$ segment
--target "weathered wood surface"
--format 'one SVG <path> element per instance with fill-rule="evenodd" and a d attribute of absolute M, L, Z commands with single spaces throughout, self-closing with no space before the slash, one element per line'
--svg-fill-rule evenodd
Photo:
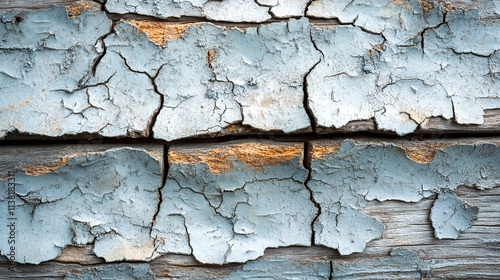
<path fill-rule="evenodd" d="M 0 51 L 6 62 L 0 65 L 0 93 L 6 96 L 0 103 L 0 138 L 11 135 L 36 135 L 44 137 L 84 137 L 89 134 L 105 137 L 152 137 L 169 141 L 195 137 L 204 137 L 260 131 L 268 133 L 297 134 L 313 132 L 368 131 L 397 134 L 449 132 L 498 132 L 498 111 L 500 100 L 498 96 L 500 44 L 497 34 L 500 22 L 482 20 L 478 9 L 460 9 L 447 6 L 440 2 L 410 0 L 406 3 L 385 0 L 380 7 L 368 6 L 358 1 L 351 1 L 344 10 L 325 0 L 311 1 L 307 14 L 314 20 L 286 16 L 268 23 L 269 12 L 264 11 L 265 19 L 260 18 L 261 10 L 274 9 L 252 1 L 242 2 L 261 7 L 249 13 L 251 25 L 231 29 L 214 19 L 210 22 L 172 22 L 142 18 L 117 21 L 96 2 L 79 2 L 70 7 L 16 12 L 7 9 L 1 10 Z M 153 1 L 136 7 L 117 1 L 107 1 L 105 5 L 125 14 L 138 13 L 161 18 L 163 12 L 176 12 Z M 223 23 L 238 21 L 231 12 L 236 4 L 233 0 L 205 2 L 206 6 L 231 5 L 214 11 Z M 189 11 L 185 16 L 201 16 L 187 6 L 180 4 L 178 12 Z M 494 5 L 487 9 L 497 13 L 498 7 Z"/>
<path fill-rule="evenodd" d="M 49 8 L 52 6 L 66 6 L 78 1 L 74 0 L 47 0 L 43 1 L 29 0 L 2 0 L 0 3 L 0 9 L 40 9 Z"/>
<path fill-rule="evenodd" d="M 45 147 L 1 147 L 0 159 L 2 171 L 6 173 L 1 179 L 3 187 L 0 196 L 0 205 L 3 210 L 0 219 L 5 226 L 0 232 L 9 238 L 0 241 L 2 254 L 17 262 L 37 263 L 57 257 L 64 248 L 69 245 L 81 246 L 90 242 L 94 243 L 94 253 L 109 260 L 134 259 L 148 258 L 154 241 L 150 236 L 150 228 L 161 199 L 159 191 L 163 183 L 164 161 L 162 145 L 141 145 L 119 146 L 115 145 L 53 146 L 49 149 Z"/>
<path fill-rule="evenodd" d="M 164 241 L 155 244 L 155 251 L 167 254 L 151 259 L 133 255 L 139 262 L 106 263 L 112 258 L 97 238 L 94 244 L 79 243 L 80 248 L 68 245 L 55 260 L 44 261 L 38 265 L 18 264 L 10 271 L 10 263 L 2 256 L 0 279 L 25 278 L 47 279 L 52 278 L 85 279 L 77 277 L 104 278 L 111 275 L 142 279 L 155 276 L 160 279 L 196 279 L 217 278 L 234 279 L 264 277 L 282 279 L 327 279 L 331 275 L 336 279 L 421 279 L 496 279 L 500 274 L 500 223 L 498 175 L 499 140 L 495 138 L 486 139 L 449 139 L 419 142 L 358 140 L 353 141 L 312 141 L 309 148 L 303 143 L 282 143 L 266 141 L 241 141 L 217 144 L 177 145 L 169 148 L 169 172 L 161 201 L 149 201 L 158 212 L 153 223 L 145 216 L 156 239 Z M 1 167 L 25 166 L 19 169 L 41 178 L 45 173 L 61 178 L 81 174 L 78 170 L 57 171 L 66 165 L 77 166 L 72 163 L 61 163 L 60 159 L 68 155 L 105 155 L 111 151 L 131 149 L 127 146 L 88 145 L 57 147 L 2 147 Z M 234 259 L 245 264 L 210 265 L 222 257 L 215 252 L 226 245 L 217 240 L 224 232 L 224 215 L 233 215 L 236 228 L 240 231 L 249 226 L 252 220 L 263 226 L 271 216 L 273 233 L 282 225 L 287 228 L 285 213 L 304 220 L 305 231 L 281 232 L 282 240 L 278 242 L 257 226 L 252 237 L 257 241 L 239 244 L 250 251 L 227 251 L 223 260 Z M 469 208 L 478 207 L 477 219 L 467 218 L 472 225 L 461 229 L 457 239 L 436 239 L 436 225 L 431 223 L 431 210 L 441 194 L 451 192 Z M 170 232 L 165 225 L 169 214 L 185 217 L 189 245 L 194 251 L 193 256 L 171 254 L 176 243 L 182 244 L 182 232 Z M 208 215 L 212 208 L 203 205 L 218 198 L 211 184 L 225 186 L 223 203 L 234 203 L 244 196 L 250 206 L 244 212 L 218 205 L 218 214 Z M 372 219 L 384 227 L 380 238 L 357 240 L 367 226 L 366 219 Z M 338 202 L 345 205 L 333 223 L 320 217 L 338 210 L 326 200 L 338 194 L 327 194 L 336 188 L 343 193 Z M 188 221 L 198 215 L 220 222 L 213 239 L 195 235 L 212 226 L 204 220 L 193 223 Z M 336 251 L 317 244 L 338 248 L 319 234 L 337 228 L 342 245 Z M 136 149 L 144 149 L 157 162 L 163 162 L 162 145 L 136 145 Z M 310 189 L 316 207 L 322 208 L 313 222 L 306 212 L 312 206 L 306 186 Z M 289 234 L 305 240 L 304 247 L 293 246 L 284 239 Z M 263 256 L 254 261 L 261 242 L 270 247 L 279 246 L 284 248 L 266 250 Z M 378 182 L 370 179 L 371 173 L 385 182 L 390 190 L 380 194 Z M 110 162 L 99 169 L 106 173 L 120 165 L 106 158 Z M 146 171 L 137 171 L 138 165 L 128 159 L 126 166 L 140 175 Z M 31 232 L 19 230 L 20 246 Z M 367 242 L 362 252 L 344 255 L 359 248 L 356 244 Z M 422 193 L 412 193 L 413 185 L 424 184 Z M 82 209 L 78 199 L 65 211 L 69 215 L 71 207 Z M 354 202 L 349 196 L 356 195 L 355 190 L 365 194 Z M 443 172 L 450 178 L 444 181 L 433 177 Z M 23 251 L 30 263 L 36 261 L 30 252 Z M 95 213 L 100 220 L 115 213 Z M 349 171 L 348 164 L 355 164 L 360 170 Z M 125 177 L 121 188 L 125 192 L 129 180 Z M 346 212 L 351 215 L 346 225 L 342 217 Z M 278 215 L 274 213 L 276 205 L 285 210 Z M 318 188 L 317 181 L 334 187 Z M 304 168 L 312 172 L 304 182 Z M 90 177 L 95 176 L 92 169 L 83 169 Z M 284 186 L 275 182 L 286 182 L 288 174 L 294 174 Z M 142 197 L 144 191 L 136 190 L 135 198 Z M 265 187 L 253 194 L 252 189 L 259 186 Z M 48 242 L 41 235 L 37 244 Z M 314 234 L 314 243 L 309 248 L 308 243 Z M 211 253 L 204 246 L 212 243 Z M 144 224 L 138 220 L 131 220 L 132 224 Z M 357 180 L 349 183 L 351 173 Z M 375 231 L 379 226 L 367 223 Z M 308 232 L 308 226 L 313 227 L 315 233 Z M 19 174 L 18 183 L 26 180 Z M 272 203 L 264 202 L 268 199 L 278 199 Z M 57 206 L 51 201 L 46 208 Z M 286 208 L 292 199 L 294 207 Z M 30 250 L 36 250 L 38 245 L 33 244 Z M 25 196 L 25 202 L 35 201 Z M 475 184 L 483 189 L 471 188 Z M 192 195 L 181 196 L 186 191 Z M 93 207 L 105 207 L 97 203 Z M 371 170 L 372 162 L 377 169 Z M 174 186 L 182 187 L 176 192 Z M 175 219 L 170 224 L 175 228 Z"/>
<path fill-rule="evenodd" d="M 500 133 L 500 36 L 500 2 L 487 0 L 433 0 L 379 1 L 371 6 L 362 1 L 187 0 L 183 1 L 135 1 L 0 0 L 0 109 L 0 140 L 24 139 L 27 146 L 0 146 L 0 184 L 7 191 L 0 193 L 0 279 L 385 279 L 500 279 L 500 140 L 496 138 L 453 139 L 453 134 L 483 135 Z M 119 144 L 32 146 L 32 139 L 83 139 L 87 137 L 111 138 Z M 439 140 L 411 141 L 372 139 L 341 140 L 338 135 L 349 132 L 397 135 L 411 134 Z M 223 136 L 252 135 L 292 142 L 249 140 L 230 142 L 196 140 L 196 138 Z M 9 263 L 11 237 L 15 237 L 17 264 Z M 119 137 L 142 138 L 145 144 L 120 144 Z M 12 230 L 12 215 L 16 217 L 14 236 Z M 15 200 L 15 213 L 8 207 Z M 10 190 L 13 181 L 17 184 L 15 192 Z"/>
<path fill-rule="evenodd" d="M 295 247 L 266 250 L 266 254 L 257 261 L 251 261 L 247 264 L 269 260 L 280 260 L 275 271 L 260 272 L 245 268 L 241 265 L 212 266 L 198 263 L 192 256 L 174 255 L 166 255 L 147 263 L 158 279 L 195 279 L 218 278 L 238 273 L 249 278 L 258 276 L 278 279 L 283 276 L 282 271 L 303 269 L 308 272 L 307 267 L 324 265 L 328 267 L 331 260 L 333 269 L 333 279 L 427 279 L 497 279 L 500 274 L 500 212 L 498 208 L 500 201 L 500 187 L 481 191 L 468 188 L 459 188 L 458 194 L 460 198 L 480 208 L 478 218 L 467 231 L 463 232 L 457 240 L 438 240 L 433 237 L 433 229 L 428 219 L 429 213 L 435 197 L 430 197 L 416 203 L 407 203 L 394 201 L 384 202 L 370 202 L 365 209 L 365 213 L 383 222 L 385 229 L 382 239 L 369 243 L 364 252 L 346 256 L 339 255 L 336 251 L 319 246 L 307 247 Z M 8 272 L 6 260 L 2 256 L 0 279 L 63 279 L 68 272 L 77 273 L 88 268 L 104 266 L 103 260 L 95 257 L 91 251 L 91 245 L 83 248 L 67 248 L 57 260 L 45 262 L 38 265 L 17 264 L 15 273 Z M 405 258 L 390 257 L 390 251 L 397 248 L 413 250 L 415 254 Z M 316 275 L 306 274 L 289 275 L 289 279 L 309 279 Z M 290 268 L 290 263 L 296 266 Z"/>

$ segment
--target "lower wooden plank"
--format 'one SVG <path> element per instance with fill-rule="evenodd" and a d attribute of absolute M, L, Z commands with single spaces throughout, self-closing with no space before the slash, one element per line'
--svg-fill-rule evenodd
<path fill-rule="evenodd" d="M 116 270 L 146 277 L 149 270 L 159 279 L 209 279 L 213 278 L 228 279 L 262 278 L 281 279 L 328 279 L 331 261 L 333 270 L 333 279 L 494 279 L 500 278 L 500 212 L 498 208 L 500 204 L 500 187 L 482 190 L 460 187 L 457 193 L 459 198 L 479 207 L 478 219 L 455 240 L 438 240 L 433 237 L 433 229 L 428 219 L 435 195 L 415 203 L 393 201 L 377 202 L 369 202 L 364 212 L 382 222 L 385 227 L 383 238 L 369 243 L 363 252 L 341 257 L 336 251 L 319 246 L 307 247 L 292 247 L 266 250 L 265 255 L 258 260 L 236 265 L 232 264 L 220 266 L 201 264 L 191 256 L 177 255 L 165 255 L 150 262 L 138 263 L 106 264 L 92 254 L 90 245 L 82 248 L 67 248 L 57 260 L 45 262 L 38 265 L 15 265 L 15 273 L 8 270 L 8 263 L 3 256 L 0 262 L 0 279 L 62 279 L 69 275 L 69 279 L 76 279 L 77 275 L 89 275 L 99 278 L 99 271 L 105 275 Z M 143 267 L 136 268 L 140 264 L 146 265 L 147 270 Z"/>

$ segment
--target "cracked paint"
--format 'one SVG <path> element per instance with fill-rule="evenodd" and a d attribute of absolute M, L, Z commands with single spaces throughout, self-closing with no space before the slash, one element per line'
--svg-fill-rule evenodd
<path fill-rule="evenodd" d="M 143 149 L 129 148 L 115 148 L 101 152 L 91 153 L 71 154 L 44 169 L 39 166 L 31 167 L 25 166 L 15 173 L 15 211 L 18 234 L 16 238 L 16 253 L 18 262 L 35 264 L 56 258 L 67 245 L 81 246 L 93 243 L 93 252 L 107 261 L 136 260 L 145 260 L 153 258 L 154 242 L 150 235 L 153 217 L 156 212 L 159 199 L 158 191 L 162 183 L 162 164 L 156 159 L 156 155 L 150 154 Z M 7 209 L 7 192 L 2 192 L 0 199 L 0 207 Z M 7 238 L 0 242 L 0 249 L 4 256 L 8 251 Z M 0 234 L 8 237 L 7 227 L 1 227 Z M 1 219 L 6 225 L 8 216 L 2 215 Z"/>
<path fill-rule="evenodd" d="M 363 4 L 351 0 L 349 6 L 357 7 L 349 17 L 339 20 L 347 22 L 356 19 L 352 26 L 339 26 L 335 28 L 313 28 L 312 37 L 316 47 L 323 55 L 322 61 L 315 67 L 307 77 L 309 103 L 319 128 L 340 128 L 352 121 L 374 119 L 379 130 L 393 131 L 400 135 L 411 133 L 433 117 L 453 118 L 459 124 L 483 124 L 484 110 L 498 108 L 500 104 L 498 89 L 499 80 L 496 68 L 491 66 L 497 64 L 498 56 L 495 52 L 500 49 L 500 43 L 498 35 L 498 24 L 480 22 L 477 10 L 454 10 L 442 13 L 437 7 L 428 14 L 420 14 L 416 5 L 408 6 L 406 1 L 391 2 L 378 10 L 381 15 L 366 13 L 366 16 L 373 19 L 363 19 L 362 14 L 357 8 Z M 370 11 L 377 8 L 376 6 L 363 6 Z M 380 22 L 378 30 L 372 21 Z M 394 6 L 402 11 L 394 13 Z M 405 17 L 408 17 L 414 21 L 407 21 Z"/>
<path fill-rule="evenodd" d="M 311 178 L 307 185 L 312 191 L 314 198 L 321 208 L 321 213 L 314 224 L 315 243 L 336 249 L 343 255 L 362 251 L 368 241 L 382 237 L 383 226 L 379 221 L 362 213 L 367 201 L 400 200 L 406 202 L 416 202 L 437 193 L 455 191 L 458 186 L 475 187 L 479 189 L 491 188 L 500 185 L 498 165 L 500 161 L 500 150 L 497 145 L 485 143 L 469 144 L 448 143 L 449 145 L 435 144 L 431 161 L 422 161 L 420 156 L 416 158 L 406 155 L 411 153 L 405 152 L 405 142 L 390 143 L 346 140 L 341 142 L 337 141 L 312 141 L 311 154 L 320 155 L 311 159 Z M 474 215 L 474 210 L 465 211 L 467 207 L 448 197 L 441 195 L 435 205 L 433 225 L 438 233 L 436 236 L 450 236 L 451 226 L 455 226 L 460 230 L 466 229 Z M 450 211 L 459 212 L 464 215 L 450 216 Z M 426 147 L 423 154 L 428 153 L 430 148 Z M 328 146 L 333 147 L 329 151 Z"/>
<path fill-rule="evenodd" d="M 64 8 L 32 12 L 2 11 L 0 52 L 6 59 L 0 62 L 1 91 L 6 96 L 0 104 L 0 137 L 14 132 L 50 136 L 75 135 L 88 133 L 111 137 L 146 137 L 153 133 L 154 137 L 168 141 L 195 136 L 231 133 L 237 127 L 244 131 L 262 131 L 292 133 L 309 132 L 317 126 L 321 132 L 339 129 L 353 121 L 374 119 L 378 130 L 392 131 L 402 135 L 414 132 L 435 117 L 452 118 L 459 124 L 483 124 L 485 110 L 500 108 L 498 92 L 498 23 L 480 21 L 478 10 L 448 9 L 440 4 L 424 14 L 418 1 L 399 1 L 371 7 L 352 0 L 345 8 L 346 18 L 336 15 L 314 15 L 318 17 L 337 17 L 348 26 L 312 26 L 306 18 L 290 20 L 242 29 L 221 27 L 208 23 L 169 23 L 157 21 L 131 20 L 117 22 L 113 28 L 105 13 L 88 6 L 75 6 L 78 15 L 69 19 Z M 312 17 L 320 0 L 305 4 Z M 279 1 L 261 1 L 264 6 L 271 9 L 279 7 Z M 28 123 L 23 116 L 28 113 L 33 116 Z"/>
<path fill-rule="evenodd" d="M 310 25 L 306 19 L 301 19 L 280 23 L 265 25 L 258 28 L 248 28 L 244 31 L 236 28 L 228 29 L 209 24 L 188 27 L 177 40 L 166 42 L 164 49 L 146 39 L 146 35 L 135 31 L 134 27 L 124 22 L 118 23 L 115 27 L 115 32 L 105 39 L 107 52 L 103 59 L 114 53 L 120 55 L 134 73 L 144 73 L 152 77 L 157 90 L 163 97 L 163 103 L 153 128 L 155 138 L 171 140 L 193 136 L 220 133 L 231 125 L 240 124 L 264 131 L 282 131 L 287 133 L 301 131 L 310 131 L 310 121 L 303 105 L 304 94 L 302 82 L 305 75 L 319 59 L 319 54 L 314 48 L 309 38 Z"/>
<path fill-rule="evenodd" d="M 452 118 L 459 124 L 483 124 L 484 110 L 499 108 L 500 50 L 498 20 L 480 20 L 481 13 L 474 9 L 461 10 L 443 1 L 382 1 L 280 0 L 202 0 L 170 1 L 110 0 L 103 2 L 105 13 L 97 3 L 77 2 L 66 8 L 54 8 L 43 11 L 0 11 L 0 95 L 0 138 L 14 132 L 55 137 L 88 133 L 111 137 L 153 137 L 169 141 L 197 136 L 238 133 L 243 130 L 294 133 L 322 129 L 339 129 L 352 121 L 374 119 L 378 129 L 404 135 L 415 131 L 433 117 Z M 326 278 L 330 268 L 325 262 L 307 266 L 288 259 L 258 260 L 267 248 L 320 245 L 338 250 L 343 255 L 363 251 L 368 242 L 382 237 L 384 224 L 363 212 L 366 203 L 373 200 L 414 202 L 438 194 L 429 216 L 437 239 L 452 239 L 471 226 L 480 210 L 456 198 L 456 188 L 461 185 L 482 189 L 500 186 L 498 143 L 459 143 L 375 142 L 346 140 L 303 143 L 252 141 L 169 147 L 169 173 L 163 185 L 161 157 L 141 149 L 122 148 L 68 155 L 48 164 L 22 164 L 15 175 L 19 235 L 18 262 L 37 263 L 56 258 L 65 247 L 93 244 L 93 252 L 107 261 L 148 261 L 163 254 L 191 254 L 203 264 L 245 263 L 241 271 L 226 275 L 226 279 L 269 277 L 285 265 L 284 278 L 305 274 Z M 363 272 L 402 270 L 410 277 L 421 278 L 428 267 L 414 251 L 394 249 L 389 257 L 357 265 L 333 264 L 332 277 L 360 276 Z M 117 264 L 68 273 L 67 279 L 87 279 L 117 277 L 137 279 L 154 278 L 148 265 Z M 160 20 L 175 17 L 195 17 L 220 22 L 259 22 L 263 25 L 242 24 L 243 28 L 229 28 L 210 23 L 174 23 Z M 9 248 L 6 240 L 0 242 L 1 253 L 5 255 Z M 7 208 L 6 194 L 0 195 L 0 208 Z M 112 13 L 128 14 L 123 21 L 110 22 L 118 15 Z M 320 24 L 311 24 L 307 18 L 293 19 L 306 15 Z M 137 15 L 153 16 L 156 20 L 145 20 Z M 488 4 L 497 16 L 498 5 Z M 5 228 L 0 228 L 0 235 L 7 236 Z"/>
<path fill-rule="evenodd" d="M 278 143 L 261 141 L 255 143 L 235 142 L 214 146 L 186 146 L 172 147 L 169 151 L 169 174 L 162 192 L 163 201 L 151 234 L 157 242 L 157 253 L 193 254 L 199 262 L 217 264 L 243 262 L 255 259 L 263 255 L 266 248 L 272 248 L 296 245 L 307 246 L 311 245 L 311 223 L 318 211 L 310 199 L 310 194 L 304 184 L 308 171 L 302 166 L 303 152 L 301 144 Z M 225 150 L 229 151 L 226 156 L 219 153 Z M 230 169 L 224 168 L 228 164 L 232 165 Z M 290 152 L 282 154 L 282 149 Z"/>
<path fill-rule="evenodd" d="M 477 215 L 480 210 L 476 207 L 468 204 L 462 201 L 453 193 L 440 193 L 434 203 L 432 208 L 430 217 L 431 219 L 435 237 L 439 239 L 456 239 L 460 233 L 470 227 L 473 220 L 477 219 Z"/>
<path fill-rule="evenodd" d="M 124 14 L 132 13 L 166 19 L 176 17 L 200 17 L 215 21 L 238 22 L 264 22 L 273 18 L 286 18 L 303 16 L 310 0 L 296 0 L 292 1 L 276 0 L 225 0 L 221 1 L 211 0 L 197 0 L 175 1 L 169 0 L 151 1 L 125 0 L 127 1 L 115 0 L 108 0 L 105 4 L 106 9 L 110 12 Z"/>
<path fill-rule="evenodd" d="M 102 44 L 102 39 L 111 31 L 111 22 L 105 14 L 95 9 L 84 9 L 80 16 L 69 19 L 65 8 L 53 8 L 45 11 L 1 11 L 0 18 L 3 24 L 0 24 L 0 52 L 3 58 L 0 62 L 0 93 L 3 97 L 0 103 L 0 138 L 11 132 L 43 135 L 52 137 L 88 133 L 93 133 L 108 137 L 125 136 L 147 136 L 152 118 L 160 103 L 160 97 L 153 91 L 153 87 L 148 77 L 128 72 L 123 62 L 111 54 L 99 59 L 106 51 Z"/>
<path fill-rule="evenodd" d="M 341 23 L 356 26 L 370 33 L 381 35 L 390 42 L 396 45 L 411 45 L 416 38 L 425 28 L 439 24 L 442 20 L 442 15 L 441 10 L 437 7 L 426 13 L 421 12 L 421 1 L 415 0 L 408 0 L 398 1 L 390 0 L 372 1 L 354 0 L 343 0 L 339 1 L 327 0 L 313 0 L 307 12 L 307 16 L 319 18 L 337 18 Z"/>

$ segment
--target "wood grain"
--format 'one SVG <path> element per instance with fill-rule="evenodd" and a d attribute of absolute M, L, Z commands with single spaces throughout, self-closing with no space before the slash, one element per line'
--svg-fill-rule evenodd
<path fill-rule="evenodd" d="M 417 275 L 423 279 L 497 279 L 500 275 L 500 213 L 500 188 L 479 191 L 475 189 L 461 187 L 458 191 L 459 198 L 479 207 L 478 219 L 455 240 L 436 240 L 433 235 L 433 230 L 428 217 L 435 197 L 431 197 L 416 203 L 408 203 L 396 201 L 370 202 L 363 212 L 383 222 L 385 229 L 382 239 L 370 242 L 362 253 L 357 253 L 347 256 L 340 256 L 336 251 L 319 246 L 307 247 L 292 247 L 266 250 L 266 255 L 257 261 L 287 260 L 296 261 L 306 268 L 315 264 L 333 263 L 334 273 L 335 279 L 349 279 L 353 272 L 358 279 L 397 279 Z M 9 272 L 7 268 L 8 264 L 4 257 L 0 258 L 0 279 L 61 279 L 69 272 L 77 273 L 83 268 L 103 266 L 102 260 L 93 256 L 91 245 L 83 248 L 72 247 L 65 249 L 57 260 L 45 262 L 39 265 L 16 265 L 16 272 Z M 215 266 L 198 263 L 192 256 L 174 255 L 165 255 L 150 262 L 151 269 L 158 279 L 196 279 L 226 277 L 230 278 L 231 273 L 244 272 L 251 276 L 252 270 L 244 269 L 244 265 L 235 265 Z M 406 248 L 416 252 L 420 262 L 430 264 L 428 269 L 417 269 L 410 271 L 400 271 L 401 265 L 390 265 L 389 252 L 396 248 Z M 380 267 L 385 269 L 382 273 Z M 278 279 L 281 275 L 275 275 Z"/>

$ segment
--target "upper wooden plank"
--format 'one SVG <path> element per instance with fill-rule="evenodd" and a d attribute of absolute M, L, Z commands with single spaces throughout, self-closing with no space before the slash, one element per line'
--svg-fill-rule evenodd
<path fill-rule="evenodd" d="M 317 25 L 304 18 L 297 20 L 284 16 L 279 22 L 257 19 L 247 28 L 234 28 L 206 23 L 171 23 L 169 15 L 148 13 L 161 10 L 157 2 L 148 2 L 133 8 L 118 1 L 106 1 L 106 9 L 112 12 L 142 14 L 164 19 L 160 20 L 128 19 L 113 25 L 108 13 L 102 11 L 96 2 L 67 2 L 72 8 L 15 12 L 3 1 L 0 50 L 8 63 L 0 64 L 2 100 L 0 104 L 0 137 L 15 135 L 19 138 L 32 136 L 80 138 L 90 134 L 113 137 L 153 137 L 169 141 L 183 138 L 255 133 L 286 134 L 308 133 L 315 129 L 319 133 L 345 131 L 372 131 L 402 135 L 413 133 L 498 132 L 500 100 L 498 94 L 500 65 L 499 22 L 485 19 L 483 10 L 497 15 L 498 7 L 488 2 L 465 2 L 445 4 L 440 1 L 383 1 L 377 6 L 368 6 L 358 1 L 339 3 L 317 0 L 310 3 L 305 14 L 316 22 L 338 20 L 342 25 Z M 215 9 L 233 16 L 234 0 L 204 2 L 195 8 L 224 5 Z M 250 5 L 279 10 L 279 4 L 249 1 Z M 172 2 L 181 12 L 189 7 Z M 212 20 L 201 11 L 200 19 Z M 288 12 L 297 8 L 290 4 Z M 25 49 L 35 49 L 31 55 Z"/>

